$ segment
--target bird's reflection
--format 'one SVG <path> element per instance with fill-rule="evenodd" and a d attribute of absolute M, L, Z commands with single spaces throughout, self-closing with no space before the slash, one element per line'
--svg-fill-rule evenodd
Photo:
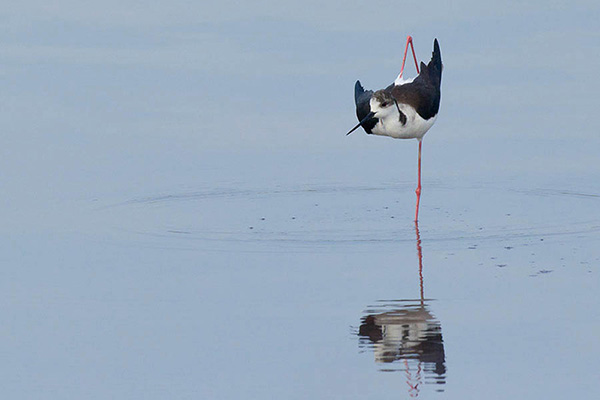
<path fill-rule="evenodd" d="M 405 375 L 409 393 L 411 397 L 418 397 L 420 390 L 420 386 L 424 383 L 431 383 L 439 385 L 438 390 L 443 392 L 446 372 L 444 347 L 440 322 L 434 317 L 429 308 L 431 301 L 424 297 L 422 250 L 418 223 L 415 223 L 416 241 L 417 248 L 420 298 L 412 300 L 379 301 L 364 313 L 358 333 L 360 337 L 360 347 L 372 349 L 375 356 L 375 362 L 385 364 L 381 371 L 399 371 Z"/>

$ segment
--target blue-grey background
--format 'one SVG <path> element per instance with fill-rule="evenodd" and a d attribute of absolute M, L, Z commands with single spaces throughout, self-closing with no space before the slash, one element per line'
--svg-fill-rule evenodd
<path fill-rule="evenodd" d="M 4 5 L 0 14 L 0 118 L 2 122 L 0 154 L 0 258 L 0 351 L 3 394 L 10 399 L 117 398 L 409 398 L 403 374 L 381 372 L 371 353 L 360 350 L 355 332 L 365 309 L 379 300 L 415 299 L 419 294 L 418 263 L 413 219 L 417 142 L 345 133 L 356 123 L 352 90 L 356 79 L 374 90 L 389 85 L 399 71 L 406 35 L 414 37 L 418 59 L 429 60 L 434 37 L 440 40 L 444 65 L 441 112 L 423 144 L 423 188 L 420 225 L 425 293 L 442 328 L 446 355 L 446 385 L 422 385 L 420 397 L 457 399 L 466 397 L 550 399 L 598 397 L 597 362 L 599 355 L 600 126 L 597 118 L 600 62 L 600 5 L 594 1 L 424 2 L 270 1 L 251 2 L 22 2 Z"/>

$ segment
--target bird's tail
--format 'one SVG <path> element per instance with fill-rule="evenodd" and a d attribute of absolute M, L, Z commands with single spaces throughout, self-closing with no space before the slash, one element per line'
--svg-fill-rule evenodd
<path fill-rule="evenodd" d="M 434 45 L 431 59 L 426 66 L 422 61 L 420 66 L 421 70 L 420 76 L 426 76 L 428 80 L 436 86 L 440 86 L 443 66 L 442 64 L 441 53 L 439 45 L 437 38 L 434 41 Z"/>

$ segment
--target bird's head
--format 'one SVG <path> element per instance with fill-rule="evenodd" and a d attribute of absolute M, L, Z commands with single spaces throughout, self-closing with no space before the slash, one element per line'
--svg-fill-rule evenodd
<path fill-rule="evenodd" d="M 374 118 L 380 119 L 384 119 L 388 116 L 396 111 L 397 106 L 396 101 L 390 93 L 383 90 L 379 90 L 373 94 L 370 100 L 370 108 Z"/>
<path fill-rule="evenodd" d="M 383 119 L 394 113 L 398 109 L 398 105 L 396 101 L 390 93 L 384 90 L 380 90 L 371 95 L 369 102 L 369 111 L 352 130 L 347 133 L 347 136 L 359 127 L 372 121 L 373 126 L 378 119 Z M 370 128 L 366 133 L 371 133 Z"/>

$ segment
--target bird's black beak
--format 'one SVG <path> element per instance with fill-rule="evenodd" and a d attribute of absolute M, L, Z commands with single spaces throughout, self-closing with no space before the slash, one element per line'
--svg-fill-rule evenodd
<path fill-rule="evenodd" d="M 369 112 L 359 123 L 346 134 L 347 135 L 351 134 L 351 133 L 357 129 L 364 123 L 368 120 L 372 118 L 375 114 L 373 112 Z"/>

